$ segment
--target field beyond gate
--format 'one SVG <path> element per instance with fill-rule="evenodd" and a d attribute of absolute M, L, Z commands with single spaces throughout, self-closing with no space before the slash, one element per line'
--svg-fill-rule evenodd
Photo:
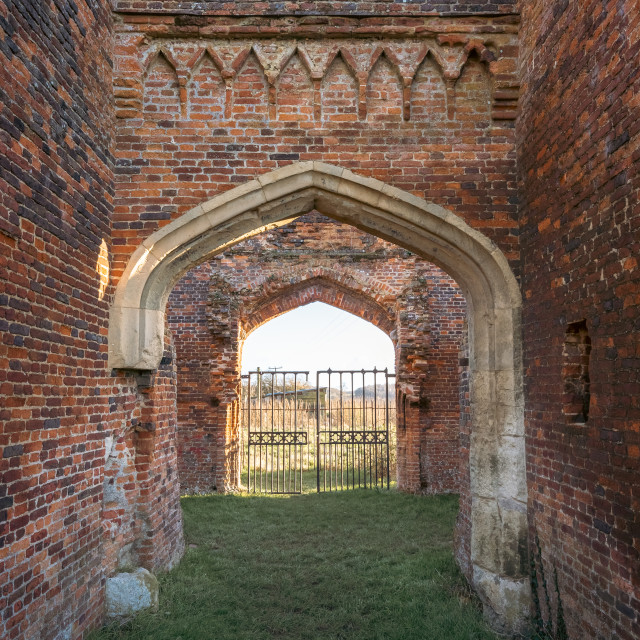
<path fill-rule="evenodd" d="M 109 627 L 93 635 L 92 640 L 266 640 L 277 637 L 292 640 L 495 640 L 455 564 L 452 551 L 452 533 L 458 506 L 456 496 L 414 496 L 395 492 L 358 490 L 331 494 L 319 493 L 292 496 L 226 495 L 182 498 L 187 552 L 179 567 L 161 577 L 160 611 L 137 616 L 122 627 Z"/>

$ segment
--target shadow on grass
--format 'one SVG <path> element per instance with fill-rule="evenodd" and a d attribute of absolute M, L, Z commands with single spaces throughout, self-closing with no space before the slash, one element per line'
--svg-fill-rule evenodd
<path fill-rule="evenodd" d="M 160 576 L 161 591 L 159 612 L 141 614 L 124 625 L 108 627 L 92 635 L 91 639 L 132 639 L 177 640 L 232 639 L 253 640 L 273 638 L 308 639 L 484 640 L 497 638 L 483 622 L 481 612 L 457 568 L 452 554 L 452 532 L 458 507 L 456 496 L 423 497 L 384 491 L 362 490 L 328 494 L 314 493 L 292 496 L 228 495 L 182 498 L 188 552 L 177 569 Z"/>

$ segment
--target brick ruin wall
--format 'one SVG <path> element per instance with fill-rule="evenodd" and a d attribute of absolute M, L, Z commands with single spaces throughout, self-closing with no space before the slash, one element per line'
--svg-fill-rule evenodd
<path fill-rule="evenodd" d="M 256 175 L 301 157 L 340 160 L 367 174 L 387 177 L 386 152 L 393 146 L 395 183 L 465 209 L 479 227 L 490 227 L 511 257 L 516 260 L 513 124 L 511 117 L 516 25 L 512 18 L 466 23 L 459 29 L 427 29 L 428 49 L 420 37 L 402 44 L 396 61 L 392 50 L 376 53 L 381 38 L 370 35 L 365 51 L 316 47 L 313 80 L 299 52 L 278 84 L 280 100 L 274 119 L 271 61 L 245 49 L 257 30 L 250 23 L 242 28 L 244 44 L 235 38 L 215 42 L 231 47 L 197 61 L 199 77 L 191 84 L 176 79 L 175 70 L 200 47 L 200 25 L 170 34 L 165 17 L 111 16 L 106 2 L 48 3 L 6 0 L 0 8 L 1 110 L 0 130 L 2 274 L 0 296 L 2 422 L 0 471 L 1 565 L 0 634 L 8 638 L 79 636 L 102 620 L 105 580 L 121 567 L 138 563 L 156 571 L 173 565 L 182 549 L 175 439 L 175 361 L 169 346 L 155 376 L 108 371 L 106 363 L 108 308 L 124 264 L 139 241 L 193 204 Z M 307 107 L 312 92 L 324 109 L 320 130 L 313 125 Z M 230 94 L 231 118 L 221 118 L 219 80 L 224 71 L 225 97 Z M 454 121 L 465 142 L 450 135 L 443 141 L 444 121 Z M 421 67 L 410 93 L 404 85 L 411 71 L 404 63 Z M 301 94 L 286 106 L 281 98 L 301 80 Z M 470 211 L 477 200 L 495 203 L 477 217 Z M 112 67 L 118 119 L 114 128 L 111 98 Z M 413 124 L 402 125 L 403 104 L 413 110 Z M 431 110 L 435 116 L 429 140 L 421 141 Z M 373 55 L 380 59 L 369 83 L 368 77 Z M 418 173 L 424 162 L 430 164 L 426 182 Z M 319 26 L 314 45 L 332 25 Z M 476 144 L 484 155 L 475 159 L 469 150 Z M 433 81 L 438 86 L 431 105 L 429 87 Z M 343 40 L 354 29 L 340 26 Z M 375 136 L 365 110 L 376 120 Z M 325 79 L 322 64 L 334 65 Z"/>
<path fill-rule="evenodd" d="M 167 307 L 168 325 L 174 338 L 178 376 L 178 424 L 179 474 L 183 493 L 236 489 L 239 483 L 238 414 L 242 347 L 247 334 L 279 314 L 314 301 L 322 301 L 359 316 L 387 333 L 395 345 L 398 401 L 398 483 L 403 490 L 433 493 L 459 491 L 459 363 L 466 318 L 466 302 L 455 282 L 437 267 L 405 250 L 347 225 L 338 223 L 313 212 L 277 230 L 263 233 L 240 243 L 185 276 L 174 289 Z"/>
<path fill-rule="evenodd" d="M 111 17 L 107 7 L 83 2 L 62 12 L 46 3 L 15 0 L 0 4 L 0 390 L 0 632 L 1 638 L 36 638 L 43 628 L 80 631 L 100 622 L 103 595 L 102 538 L 102 511 L 105 435 L 118 429 L 119 412 L 109 413 L 109 389 L 126 399 L 130 386 L 111 380 L 105 365 L 108 300 L 98 267 L 109 248 L 113 189 L 113 115 L 111 105 Z M 38 25 L 48 25 L 46 33 Z"/>
<path fill-rule="evenodd" d="M 170 366 L 158 371 L 153 388 L 129 375 L 113 375 L 107 368 L 107 325 L 114 280 L 109 279 L 114 191 L 114 114 L 112 104 L 112 16 L 107 2 L 49 2 L 8 0 L 0 4 L 0 451 L 0 636 L 4 638 L 77 638 L 103 621 L 104 581 L 120 566 L 138 563 L 155 570 L 170 566 L 180 555 L 182 537 L 175 469 L 175 378 Z M 160 513 L 150 508 L 162 493 Z"/>
<path fill-rule="evenodd" d="M 570 638 L 638 638 L 638 458 L 638 235 L 638 14 L 635 0 L 572 3 L 562 0 L 522 2 L 521 111 L 517 132 L 520 184 L 516 182 L 517 17 L 512 3 L 286 2 L 285 10 L 300 13 L 299 19 L 263 17 L 273 3 L 211 3 L 163 2 L 163 7 L 180 13 L 156 15 L 158 2 L 118 0 L 124 14 L 111 18 L 108 1 L 3 0 L 0 6 L 0 416 L 0 636 L 10 638 L 78 638 L 101 621 L 105 579 L 122 563 L 137 562 L 155 569 L 170 566 L 181 554 L 175 447 L 175 360 L 169 347 L 156 378 L 106 370 L 107 315 L 113 289 L 133 248 L 154 230 L 210 196 L 295 159 L 323 159 L 375 177 L 447 207 L 496 242 L 522 277 L 531 530 L 538 580 L 544 567 L 550 605 L 539 589 L 541 617 L 565 624 Z M 259 47 L 272 39 L 301 45 L 280 70 L 281 50 Z M 118 116 L 114 129 L 111 102 L 112 63 Z M 255 15 L 230 19 L 245 9 Z"/>
<path fill-rule="evenodd" d="M 315 16 L 371 17 L 375 20 L 386 20 L 388 16 L 455 15 L 473 15 L 477 16 L 503 14 L 513 14 L 517 12 L 517 0 L 503 0 L 499 2 L 492 0 L 413 0 L 406 2 L 383 0 L 311 0 L 263 0 L 258 2 L 246 0 L 206 0 L 205 2 L 192 0 L 164 0 L 160 3 L 156 0 L 114 0 L 114 9 L 121 13 L 175 14 L 184 16 L 183 20 L 192 22 L 200 17 L 213 16 L 246 15 L 250 16 L 271 15 L 295 15 L 307 18 Z"/>
<path fill-rule="evenodd" d="M 640 637 L 640 342 L 640 271 L 637 264 L 640 253 L 640 71 L 640 15 L 636 1 L 545 2 L 540 0 L 523 4 L 522 63 L 523 96 L 518 130 L 522 209 L 521 216 L 524 312 L 526 408 L 529 498 L 532 550 L 536 558 L 539 585 L 544 570 L 550 602 L 547 606 L 543 587 L 538 590 L 540 615 L 571 637 L 631 640 Z"/>
<path fill-rule="evenodd" d="M 389 17 L 343 16 L 302 18 L 159 15 L 127 13 L 117 17 L 114 77 L 117 122 L 116 195 L 112 267 L 115 278 L 121 274 L 129 256 L 141 240 L 197 204 L 264 173 L 293 162 L 315 160 L 336 164 L 408 191 L 451 210 L 496 243 L 519 273 L 518 197 L 515 158 L 515 123 L 517 99 L 518 17 L 511 15 L 444 17 Z M 469 576 L 470 502 L 463 495 L 456 554 Z M 413 478 L 419 477 L 420 456 L 414 455 L 418 469 L 410 470 Z M 227 436 L 215 449 L 222 454 Z"/>
<path fill-rule="evenodd" d="M 118 277 L 137 243 L 190 208 L 223 191 L 276 168 L 296 161 L 317 160 L 339 165 L 406 190 L 448 208 L 496 242 L 517 269 L 518 261 L 517 198 L 514 119 L 517 94 L 517 21 L 514 17 L 474 18 L 414 18 L 381 23 L 375 20 L 335 18 L 311 22 L 261 18 L 207 18 L 207 23 L 184 24 L 180 16 L 124 15 L 117 21 L 114 75 L 117 120 L 116 201 L 114 217 L 113 272 Z"/>
<path fill-rule="evenodd" d="M 465 21 L 460 27 L 417 19 L 386 42 L 379 20 L 357 17 L 362 33 L 353 40 L 354 23 L 336 18 L 291 35 L 310 44 L 285 62 L 266 42 L 273 30 L 269 20 L 235 20 L 240 33 L 226 39 L 227 25 L 207 40 L 209 52 L 200 60 L 202 25 L 182 27 L 184 20 L 131 15 L 115 16 L 114 52 L 109 49 L 114 20 L 105 4 L 65 3 L 54 10 L 43 2 L 4 2 L 0 10 L 2 70 L 2 308 L 2 446 L 0 498 L 2 547 L 1 631 L 4 638 L 80 636 L 102 620 L 105 580 L 120 567 L 139 564 L 156 571 L 173 565 L 182 548 L 175 439 L 175 360 L 169 346 L 155 376 L 106 370 L 108 307 L 125 262 L 138 242 L 197 202 L 279 165 L 306 158 L 338 162 L 453 207 L 497 240 L 515 263 L 517 259 L 513 101 L 517 22 L 511 17 Z M 117 119 L 114 130 L 110 97 L 113 64 Z M 198 67 L 186 83 L 182 65 L 190 62 Z M 336 34 L 323 48 L 321 39 L 332 29 Z M 473 213 L 476 202 L 486 203 L 481 216 Z"/>

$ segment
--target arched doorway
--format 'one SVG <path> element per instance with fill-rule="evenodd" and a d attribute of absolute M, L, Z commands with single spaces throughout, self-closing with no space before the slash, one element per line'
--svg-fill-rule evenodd
<path fill-rule="evenodd" d="M 240 422 L 238 430 L 242 463 L 241 485 L 250 493 L 291 493 L 344 491 L 367 489 L 387 490 L 395 486 L 397 475 L 397 424 L 395 407 L 396 347 L 390 336 L 393 323 L 386 332 L 364 319 L 369 301 L 352 295 L 326 281 L 319 282 L 313 277 L 305 288 L 291 287 L 278 298 L 272 295 L 265 305 L 257 304 L 258 312 L 248 317 L 245 327 L 260 321 L 252 331 L 243 333 L 241 368 L 242 373 Z"/>
<path fill-rule="evenodd" d="M 492 242 L 450 212 L 403 191 L 335 166 L 314 162 L 305 162 L 284 167 L 218 196 L 193 209 L 145 240 L 132 256 L 119 283 L 111 311 L 109 331 L 109 357 L 112 368 L 155 370 L 162 357 L 164 334 L 164 311 L 171 288 L 185 271 L 240 240 L 314 209 L 332 218 L 353 225 L 406 248 L 444 268 L 459 284 L 467 297 L 469 319 L 471 407 L 473 426 L 470 447 L 471 506 L 471 557 L 474 587 L 495 617 L 496 626 L 513 632 L 521 627 L 528 614 L 530 590 L 527 574 L 526 490 L 520 334 L 520 295 L 517 283 L 503 254 Z"/>

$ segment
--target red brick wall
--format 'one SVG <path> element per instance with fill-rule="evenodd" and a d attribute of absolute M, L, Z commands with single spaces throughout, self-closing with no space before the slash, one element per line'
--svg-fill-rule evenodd
<path fill-rule="evenodd" d="M 482 14 L 515 13 L 517 0 L 503 0 L 496 2 L 489 0 L 460 1 L 456 0 L 443 1 L 439 0 L 411 1 L 368 0 L 355 2 L 351 0 L 335 0 L 295 1 L 263 0 L 259 2 L 243 0 L 232 2 L 221 0 L 207 0 L 207 2 L 196 2 L 192 0 L 163 0 L 161 4 L 156 0 L 115 0 L 115 6 L 118 11 L 127 12 L 178 13 L 187 14 L 182 20 L 191 24 L 200 15 L 263 15 L 268 14 L 282 16 L 283 12 L 287 15 L 341 15 L 345 16 L 384 15 L 459 14 Z"/>
<path fill-rule="evenodd" d="M 108 309 L 113 289 L 110 274 L 113 197 L 114 114 L 112 104 L 112 20 L 107 2 L 55 2 L 7 0 L 0 5 L 0 548 L 0 636 L 4 638 L 78 638 L 102 621 L 105 578 L 122 565 L 134 563 L 154 568 L 170 566 L 181 551 L 180 515 L 175 475 L 175 449 L 168 443 L 175 438 L 175 395 L 172 377 L 159 372 L 156 429 L 150 458 L 142 461 L 136 430 L 144 413 L 133 376 L 113 375 L 107 368 Z M 151 499 L 157 512 L 144 521 Z"/>
<path fill-rule="evenodd" d="M 226 419 L 219 420 L 217 408 L 212 405 L 212 359 L 217 341 L 209 328 L 207 317 L 207 306 L 209 298 L 211 270 L 207 263 L 188 273 L 176 286 L 171 295 L 167 310 L 168 322 L 176 347 L 177 387 L 177 418 L 179 426 L 179 446 L 178 457 L 181 491 L 198 491 L 211 488 L 218 470 L 224 463 L 224 431 L 217 428 L 219 421 L 226 425 Z M 190 477 L 186 475 L 185 469 L 198 468 L 198 472 Z M 190 434 L 185 439 L 185 429 Z"/>
<path fill-rule="evenodd" d="M 105 434 L 119 417 L 111 413 L 106 354 L 108 301 L 97 267 L 109 249 L 113 188 L 112 160 L 113 128 L 111 101 L 111 20 L 107 2 L 47 2 L 23 0 L 5 0 L 0 6 L 0 396 L 0 637 L 5 638 L 48 638 L 68 631 L 74 636 L 100 621 L 103 583 L 101 548 L 103 534 L 101 526 Z"/>
<path fill-rule="evenodd" d="M 468 454 L 461 458 L 460 425 L 461 418 L 460 391 L 465 369 L 460 370 L 460 359 L 465 357 L 466 304 L 456 284 L 443 274 L 434 274 L 428 280 L 429 296 L 428 316 L 430 320 L 428 365 L 424 376 L 426 384 L 423 394 L 429 399 L 428 417 L 422 444 L 421 476 L 430 493 L 446 492 L 452 485 L 460 492 L 459 475 L 462 464 L 468 465 Z"/>
<path fill-rule="evenodd" d="M 6 0 L 0 6 L 0 450 L 0 635 L 9 638 L 79 636 L 101 619 L 104 578 L 131 557 L 153 568 L 170 566 L 181 552 L 176 478 L 174 361 L 170 348 L 152 386 L 143 376 L 113 375 L 106 369 L 107 314 L 112 289 L 134 247 L 158 227 L 211 196 L 285 163 L 310 159 L 340 164 L 446 206 L 495 241 L 523 276 L 529 492 L 534 559 L 539 583 L 544 570 L 550 605 L 541 587 L 537 592 L 542 617 L 572 637 L 637 638 L 640 576 L 637 479 L 640 450 L 638 268 L 638 73 L 639 22 L 636 0 L 523 2 L 521 115 L 517 132 L 520 186 L 516 188 L 516 138 L 513 127 L 518 25 L 513 2 L 343 2 L 285 3 L 285 11 L 344 14 L 340 17 L 287 19 L 265 16 L 272 3 L 204 3 L 118 0 L 122 10 L 181 11 L 182 16 L 126 14 L 117 27 L 114 82 L 118 122 L 114 147 L 111 101 L 111 20 L 106 2 Z M 578 379 L 583 400 L 587 389 L 584 361 L 577 372 L 569 344 L 584 320 L 590 342 L 587 421 L 566 410 Z M 460 531 L 468 531 L 468 496 L 462 484 Z M 272 38 L 299 51 L 291 60 L 269 47 Z M 429 417 L 417 412 L 416 426 L 430 430 Z M 437 11 L 460 14 L 458 18 L 423 17 Z M 209 43 L 211 61 L 199 57 Z M 114 192 L 112 159 L 115 155 L 117 180 Z M 154 512 L 149 503 L 165 499 Z"/>
<path fill-rule="evenodd" d="M 513 16 L 458 18 L 342 18 L 282 20 L 261 15 L 243 18 L 129 14 L 121 16 L 116 40 L 115 81 L 117 125 L 117 166 L 113 272 L 116 279 L 141 239 L 206 199 L 277 167 L 301 160 L 320 160 L 350 168 L 447 207 L 497 243 L 510 260 L 515 272 L 520 268 L 514 123 L 517 92 L 517 18 Z M 234 387 L 224 381 L 236 375 L 237 357 L 217 361 L 216 375 L 190 382 L 190 405 L 180 413 L 201 423 L 181 452 L 192 460 L 202 459 L 208 486 L 227 483 L 225 465 L 232 454 L 234 398 L 222 395 Z M 429 453 L 425 439 L 437 437 L 438 427 L 428 414 L 428 387 L 412 386 L 405 395 L 410 439 L 400 443 L 411 462 L 403 467 L 418 490 L 428 488 L 429 459 L 453 448 L 445 436 Z M 193 348 L 210 340 L 213 348 L 225 350 L 237 337 L 226 329 L 212 339 L 189 327 Z M 423 373 L 424 354 L 412 352 L 416 381 Z M 194 370 L 205 374 L 211 363 L 199 360 Z M 441 470 L 452 478 L 456 471 L 450 464 Z M 225 430 L 205 427 L 225 421 Z M 211 440 L 216 442 L 215 454 L 209 456 Z M 198 400 L 198 385 L 206 385 Z M 447 369 L 458 376 L 455 365 Z"/>
<path fill-rule="evenodd" d="M 569 638 L 617 638 L 629 640 L 640 637 L 640 401 L 640 292 L 640 205 L 640 117 L 638 59 L 640 52 L 640 22 L 637 2 L 623 0 L 571 2 L 557 0 L 523 3 L 522 110 L 518 131 L 522 203 L 522 237 L 529 498 L 532 536 L 540 538 L 541 562 L 534 544 L 539 582 L 543 566 L 551 602 L 547 608 L 542 587 L 538 591 L 543 618 L 557 622 L 560 602 Z M 580 376 L 569 344 L 580 332 L 575 328 L 584 320 L 591 344 L 589 368 L 590 406 L 586 422 L 574 411 L 562 411 Z"/>
<path fill-rule="evenodd" d="M 177 426 L 175 353 L 170 335 L 168 331 L 165 340 L 165 352 L 159 368 L 155 373 L 137 374 L 137 385 L 139 397 L 140 417 L 136 423 L 134 439 L 135 445 L 136 481 L 139 493 L 135 518 L 141 532 L 135 543 L 135 563 L 154 571 L 164 570 L 173 567 L 181 557 L 184 549 L 181 508 L 179 503 L 180 491 L 177 462 Z"/>
<path fill-rule="evenodd" d="M 460 454 L 460 415 L 459 390 L 461 378 L 458 368 L 460 356 L 465 343 L 466 304 L 456 284 L 438 268 L 425 269 L 419 262 L 416 266 L 405 264 L 413 271 L 398 299 L 396 310 L 397 323 L 396 362 L 397 374 L 398 438 L 398 481 L 400 486 L 429 493 L 438 493 L 460 489 L 459 478 Z M 468 456 L 463 464 L 468 464 Z"/>
<path fill-rule="evenodd" d="M 398 464 L 399 486 L 412 491 L 442 492 L 458 490 L 459 444 L 459 349 L 463 338 L 466 304 L 457 286 L 442 270 L 404 250 L 354 228 L 312 212 L 283 227 L 243 242 L 186 275 L 173 290 L 168 307 L 168 321 L 175 339 L 178 369 L 179 457 L 181 485 L 184 491 L 203 491 L 238 486 L 237 431 L 233 419 L 237 405 L 242 344 L 248 333 L 279 314 L 313 301 L 324 301 L 365 319 L 392 336 L 395 344 L 398 392 L 408 397 L 409 417 L 398 433 L 401 454 Z"/>
<path fill-rule="evenodd" d="M 175 16 L 126 15 L 118 26 L 114 77 L 117 115 L 117 190 L 114 225 L 114 274 L 118 277 L 137 242 L 186 210 L 227 189 L 283 165 L 302 160 L 319 160 L 333 163 L 382 180 L 451 209 L 495 241 L 518 267 L 517 196 L 513 118 L 517 85 L 517 20 L 511 16 L 467 19 L 415 18 L 372 22 L 361 34 L 335 17 L 311 25 L 301 20 L 283 24 L 268 18 L 203 18 L 204 22 L 183 25 Z"/>
<path fill-rule="evenodd" d="M 171 334 L 167 332 L 165 353 L 160 368 L 155 372 L 142 372 L 131 376 L 117 375 L 122 383 L 128 382 L 131 387 L 110 399 L 111 406 L 120 410 L 121 426 L 108 433 L 106 440 L 102 521 L 103 536 L 102 563 L 104 574 L 108 577 L 124 567 L 143 566 L 152 571 L 164 570 L 175 565 L 183 553 L 182 516 L 179 503 L 180 490 L 177 469 L 176 429 L 177 425 L 175 360 Z"/>

